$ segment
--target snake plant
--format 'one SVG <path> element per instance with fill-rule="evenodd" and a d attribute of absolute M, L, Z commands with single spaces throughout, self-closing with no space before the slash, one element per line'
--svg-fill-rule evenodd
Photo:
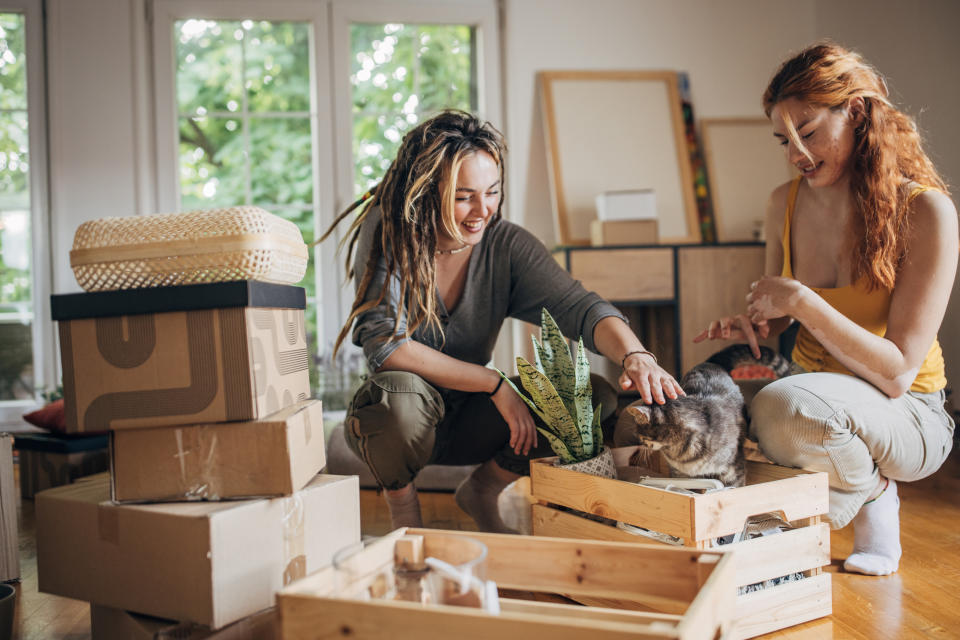
<path fill-rule="evenodd" d="M 500 373 L 546 426 L 537 426 L 538 431 L 545 437 L 562 463 L 567 464 L 592 458 L 600 453 L 603 442 L 600 420 L 601 406 L 593 408 L 589 365 L 581 336 L 578 342 L 576 361 L 572 357 L 569 347 L 552 316 L 544 307 L 541 314 L 541 343 L 532 335 L 535 358 L 535 366 L 521 357 L 516 358 L 520 380 L 529 397 L 522 392 L 501 371 Z"/>

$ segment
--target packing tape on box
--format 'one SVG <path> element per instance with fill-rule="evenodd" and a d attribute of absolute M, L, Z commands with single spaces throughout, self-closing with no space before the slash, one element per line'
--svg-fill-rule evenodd
<path fill-rule="evenodd" d="M 305 444 L 308 446 L 312 438 L 313 432 L 313 428 L 310 419 L 309 414 L 310 414 L 309 410 L 303 410 L 298 413 L 302 418 L 304 424 Z"/>
<path fill-rule="evenodd" d="M 304 530 L 304 508 L 302 499 L 299 493 L 283 499 L 283 535 L 284 561 L 283 584 L 285 585 L 306 576 L 306 564 Z"/>
<path fill-rule="evenodd" d="M 194 427 L 187 431 L 182 427 L 174 430 L 177 451 L 175 455 L 179 462 L 181 486 L 186 487 L 183 497 L 189 500 L 217 500 L 219 496 L 215 459 L 217 437 L 214 430 L 201 427 Z M 192 436 L 192 440 L 185 444 L 184 435 Z"/>

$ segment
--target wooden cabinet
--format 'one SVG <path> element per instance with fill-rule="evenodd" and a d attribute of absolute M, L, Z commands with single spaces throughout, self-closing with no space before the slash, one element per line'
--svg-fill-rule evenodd
<path fill-rule="evenodd" d="M 760 243 L 730 243 L 713 245 L 654 245 L 635 247 L 561 247 L 554 251 L 559 262 L 589 290 L 594 291 L 619 307 L 670 307 L 674 313 L 647 314 L 652 324 L 644 328 L 633 327 L 646 345 L 650 341 L 647 333 L 672 336 L 673 346 L 668 355 L 648 345 L 660 358 L 666 368 L 676 376 L 703 361 L 728 343 L 711 341 L 694 344 L 691 340 L 715 319 L 744 312 L 746 305 L 745 299 L 750 283 L 762 276 L 764 267 L 764 246 Z M 654 326 L 672 321 L 672 327 Z M 767 340 L 768 346 L 775 347 L 775 340 Z"/>

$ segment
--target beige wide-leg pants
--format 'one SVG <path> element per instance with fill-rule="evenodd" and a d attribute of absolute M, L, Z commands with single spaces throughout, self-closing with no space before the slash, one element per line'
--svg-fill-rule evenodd
<path fill-rule="evenodd" d="M 893 400 L 864 380 L 848 375 L 832 373 L 802 373 L 775 381 L 758 392 L 751 404 L 750 436 L 757 441 L 762 452 L 773 461 L 783 465 L 828 472 L 830 492 L 829 520 L 833 528 L 841 528 L 852 520 L 877 485 L 879 474 L 898 481 L 915 481 L 930 475 L 941 466 L 952 448 L 954 423 L 944 408 L 944 391 L 926 394 L 910 392 Z"/>

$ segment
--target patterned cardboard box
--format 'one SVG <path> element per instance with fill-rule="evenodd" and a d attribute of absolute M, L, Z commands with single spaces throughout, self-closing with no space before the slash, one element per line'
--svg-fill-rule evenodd
<path fill-rule="evenodd" d="M 54 319 L 59 321 L 67 432 L 250 420 L 259 419 L 309 397 L 308 353 L 304 317 L 305 299 L 302 288 L 249 282 L 53 296 Z"/>

